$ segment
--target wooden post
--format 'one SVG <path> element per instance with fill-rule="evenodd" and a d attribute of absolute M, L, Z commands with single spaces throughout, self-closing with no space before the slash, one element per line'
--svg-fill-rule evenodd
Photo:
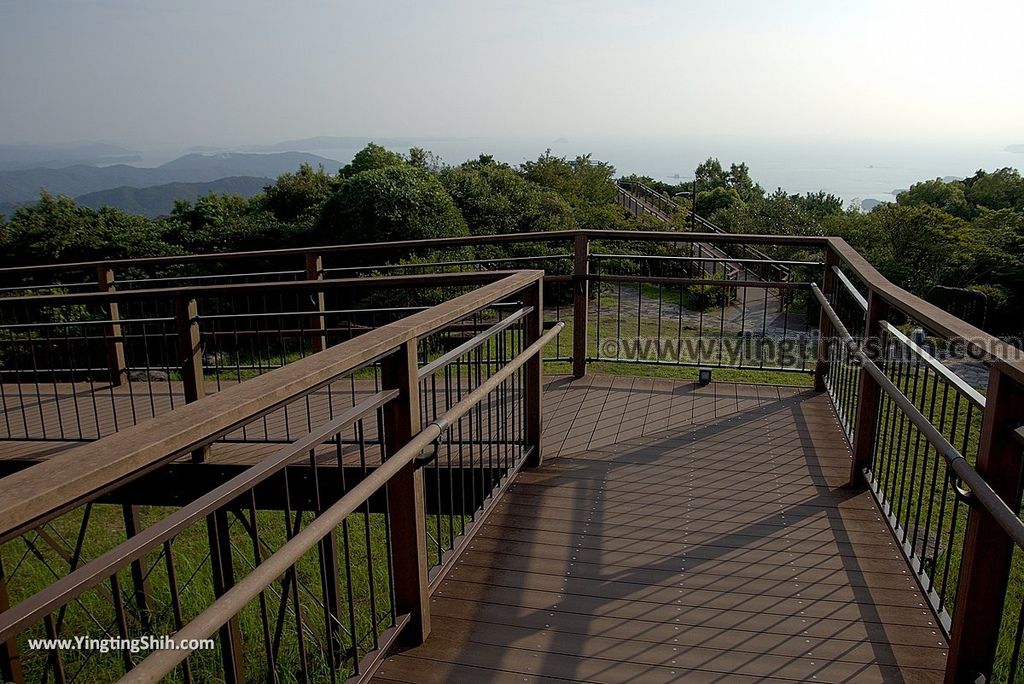
<path fill-rule="evenodd" d="M 185 402 L 191 403 L 205 397 L 205 386 L 203 373 L 202 352 L 197 303 L 195 299 L 186 295 L 178 295 L 175 300 L 176 336 Z M 194 462 L 204 462 L 209 454 L 209 446 L 195 450 L 192 455 Z"/>
<path fill-rule="evenodd" d="M 825 379 L 830 369 L 830 363 L 828 359 L 829 351 L 829 342 L 834 335 L 831 323 L 823 306 L 819 318 L 819 336 L 814 377 L 815 390 L 823 393 L 826 389 Z M 834 290 L 836 277 L 832 268 L 838 264 L 838 259 L 831 247 L 827 245 L 824 256 L 824 268 L 821 289 L 827 300 Z"/>
<path fill-rule="evenodd" d="M 543 420 L 543 351 L 528 360 L 525 366 L 525 381 L 524 386 L 526 406 L 526 447 L 534 450 L 527 461 L 527 466 L 538 467 L 543 463 L 542 444 Z M 539 278 L 535 285 L 528 287 L 524 293 L 524 305 L 534 307 L 525 320 L 526 332 L 525 347 L 533 344 L 543 333 L 543 278 Z"/>
<path fill-rule="evenodd" d="M 981 506 L 970 507 L 964 541 L 960 583 L 953 615 L 949 655 L 947 659 L 946 682 L 974 681 L 981 674 L 990 682 L 1015 545 L 995 519 Z M 1017 511 L 1021 493 L 1021 460 L 1024 449 L 1014 436 L 1013 431 L 1024 419 L 1024 388 L 1002 369 L 998 362 L 991 368 L 976 465 L 977 472 L 1008 505 L 1013 511 Z"/>
<path fill-rule="evenodd" d="M 877 382 L 865 368 L 859 370 L 859 400 L 854 423 L 853 452 L 849 485 L 855 488 L 862 488 L 868 486 L 862 470 L 870 465 L 874 451 L 880 401 L 882 390 Z M 873 289 L 869 294 L 862 351 L 873 361 L 879 358 L 882 351 L 880 347 L 881 323 L 888 317 L 889 305 Z"/>
<path fill-rule="evenodd" d="M 18 649 L 16 636 L 0 644 L 0 681 L 16 684 L 24 684 L 25 680 Z M 2 562 L 0 559 L 0 613 L 10 608 L 9 596 L 7 588 L 7 581 Z"/>
<path fill-rule="evenodd" d="M 325 316 L 321 313 L 311 316 L 309 322 L 309 328 L 312 333 L 312 350 L 315 354 L 327 348 Z M 322 255 L 310 252 L 306 254 L 306 280 L 323 280 Z M 325 294 L 321 289 L 313 294 L 314 311 L 321 312 L 325 311 Z"/>
<path fill-rule="evenodd" d="M 219 598 L 234 585 L 234 578 L 229 531 L 226 509 L 219 509 L 207 517 L 207 526 L 213 588 L 215 598 Z M 224 682 L 234 684 L 241 684 L 245 681 L 244 672 L 244 656 L 242 650 L 242 637 L 238 615 L 233 615 L 219 630 L 221 655 L 224 671 Z M 295 586 L 294 591 L 298 592 L 299 588 Z"/>
<path fill-rule="evenodd" d="M 121 386 L 127 379 L 127 370 L 121 324 L 116 323 L 119 319 L 119 310 L 117 302 L 109 302 L 108 307 L 108 319 L 112 322 L 104 328 L 104 334 L 110 383 L 114 386 Z M 101 264 L 96 268 L 98 288 L 100 292 L 115 292 L 115 276 L 112 268 Z"/>
<path fill-rule="evenodd" d="M 573 376 L 578 379 L 585 376 L 586 372 L 589 296 L 589 237 L 585 234 L 578 234 L 575 239 L 573 283 L 574 287 L 573 350 Z"/>
<path fill-rule="evenodd" d="M 388 506 L 394 562 L 395 601 L 398 614 L 409 613 L 411 620 L 409 625 L 402 633 L 402 638 L 409 645 L 421 644 L 430 633 L 430 607 L 428 591 L 425 498 L 422 470 L 410 463 L 389 480 L 387 486 Z M 404 343 L 398 350 L 382 361 L 382 388 L 387 389 L 399 389 L 399 396 L 385 405 L 383 410 L 384 458 L 390 458 L 420 430 L 419 390 L 416 340 Z"/>

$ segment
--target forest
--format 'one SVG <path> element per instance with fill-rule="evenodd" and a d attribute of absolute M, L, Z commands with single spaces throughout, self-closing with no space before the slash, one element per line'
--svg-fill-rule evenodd
<path fill-rule="evenodd" d="M 0 263 L 14 265 L 295 247 L 331 244 L 573 229 L 664 229 L 671 226 L 627 215 L 615 202 L 615 167 L 584 156 L 571 159 L 547 153 L 515 167 L 485 155 L 458 165 L 447 165 L 425 149 L 415 148 L 403 155 L 370 143 L 336 174 L 306 165 L 279 177 L 251 200 L 228 194 L 210 194 L 194 202 L 178 201 L 170 214 L 153 220 L 108 207 L 95 210 L 79 205 L 72 199 L 43 192 L 36 203 L 0 217 Z M 670 184 L 643 177 L 630 176 L 696 207 L 697 213 L 730 232 L 789 235 L 831 235 L 845 238 L 894 283 L 928 299 L 935 285 L 981 291 L 988 300 L 986 328 L 994 332 L 1018 334 L 1024 299 L 1024 180 L 1016 169 L 980 170 L 962 181 L 924 180 L 867 213 L 825 192 L 798 194 L 764 190 L 745 163 L 723 164 L 710 158 L 695 169 L 695 183 Z M 678 214 L 676 229 L 688 230 L 684 214 Z"/>

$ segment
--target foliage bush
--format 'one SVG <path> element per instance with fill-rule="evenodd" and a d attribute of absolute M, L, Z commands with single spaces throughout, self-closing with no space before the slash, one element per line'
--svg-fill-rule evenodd
<path fill-rule="evenodd" d="M 469 230 L 465 220 L 437 177 L 423 170 L 405 164 L 360 172 L 343 181 L 335 193 L 325 204 L 317 225 L 318 238 L 323 242 L 334 243 L 427 239 L 469 235 Z"/>

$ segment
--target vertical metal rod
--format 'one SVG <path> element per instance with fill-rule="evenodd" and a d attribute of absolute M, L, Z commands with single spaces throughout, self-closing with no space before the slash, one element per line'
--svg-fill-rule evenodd
<path fill-rule="evenodd" d="M 151 632 L 151 620 L 153 611 L 150 592 L 142 559 L 137 559 L 131 563 L 131 575 L 133 584 L 134 600 L 143 631 Z M 130 538 L 138 534 L 141 528 L 139 518 L 139 506 L 127 505 L 122 505 L 122 512 L 126 538 Z"/>
<path fill-rule="evenodd" d="M 226 513 L 222 508 L 207 516 L 207 527 L 213 588 L 215 597 L 221 597 L 234 584 L 234 573 L 231 560 L 231 546 L 229 536 L 229 527 Z M 242 651 L 242 637 L 239 619 L 235 614 L 219 629 L 222 661 L 225 682 L 233 684 L 243 684 L 245 680 L 244 673 L 244 657 Z"/>
<path fill-rule="evenodd" d="M 814 379 L 815 377 L 815 390 L 819 392 L 826 391 L 825 380 L 829 372 L 828 349 L 830 340 L 834 335 L 830 321 L 824 307 L 821 307 L 819 322 L 819 337 Z M 835 288 L 835 276 L 832 267 L 838 264 L 838 257 L 829 245 L 825 250 L 824 259 L 824 267 L 821 291 L 827 300 Z"/>
<path fill-rule="evenodd" d="M 528 360 L 525 366 L 526 422 L 526 448 L 533 450 L 527 465 L 538 468 L 543 462 L 542 443 L 543 421 L 543 353 L 539 353 Z M 524 291 L 524 305 L 532 307 L 532 311 L 525 317 L 524 323 L 525 333 L 524 348 L 534 343 L 543 333 L 543 281 L 539 280 Z"/>
<path fill-rule="evenodd" d="M 586 371 L 589 294 L 589 237 L 584 234 L 578 234 L 575 239 L 573 279 L 574 283 L 573 354 L 573 377 L 578 378 L 585 377 Z"/>
<path fill-rule="evenodd" d="M 17 641 L 15 637 L 5 642 L 0 643 L 0 678 L 5 682 L 10 682 L 14 684 L 24 684 L 25 680 L 20 658 L 18 652 Z M 1 559 L 0 562 L 0 613 L 10 608 L 10 601 L 7 586 L 7 581 Z"/>
<path fill-rule="evenodd" d="M 964 541 L 960 580 L 951 630 L 951 640 L 946 672 L 946 682 L 974 681 L 980 674 L 990 681 L 1010 572 L 1014 544 L 999 524 L 983 506 L 972 506 L 969 511 Z M 976 470 L 1013 511 L 1018 511 L 1021 493 L 1021 467 L 1022 449 L 1012 433 L 1024 417 L 1024 389 L 997 364 L 991 368 L 976 465 Z"/>

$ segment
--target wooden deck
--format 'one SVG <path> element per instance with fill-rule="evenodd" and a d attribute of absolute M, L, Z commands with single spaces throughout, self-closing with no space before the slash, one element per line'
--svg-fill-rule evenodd
<path fill-rule="evenodd" d="M 843 490 L 851 456 L 827 398 L 807 390 L 717 383 L 701 388 L 689 382 L 598 375 L 577 382 L 558 377 L 547 385 L 546 465 L 520 475 L 432 598 L 433 633 L 425 644 L 390 656 L 376 673 L 379 682 L 686 681 L 940 681 L 947 646 L 869 494 Z"/>
<path fill-rule="evenodd" d="M 869 494 L 843 490 L 850 464 L 850 452 L 827 397 L 805 389 L 720 383 L 702 387 L 690 382 L 593 374 L 586 379 L 552 378 L 545 389 L 545 466 L 523 472 L 496 506 L 432 598 L 433 632 L 426 644 L 388 657 L 376 675 L 380 682 L 667 681 L 935 681 L 941 679 L 947 644 Z M 109 409 L 64 387 L 42 388 L 28 411 L 6 414 L 12 430 L 59 425 L 87 434 L 91 424 L 99 435 L 113 430 L 113 417 L 168 411 L 177 387 L 171 382 L 156 396 L 104 389 Z M 328 400 L 314 395 L 307 409 L 269 419 L 269 434 L 277 439 L 302 432 L 308 416 L 326 417 Z M 44 459 L 76 442 L 0 440 L 0 459 Z M 277 448 L 274 444 L 216 444 L 211 462 L 249 464 Z"/>

